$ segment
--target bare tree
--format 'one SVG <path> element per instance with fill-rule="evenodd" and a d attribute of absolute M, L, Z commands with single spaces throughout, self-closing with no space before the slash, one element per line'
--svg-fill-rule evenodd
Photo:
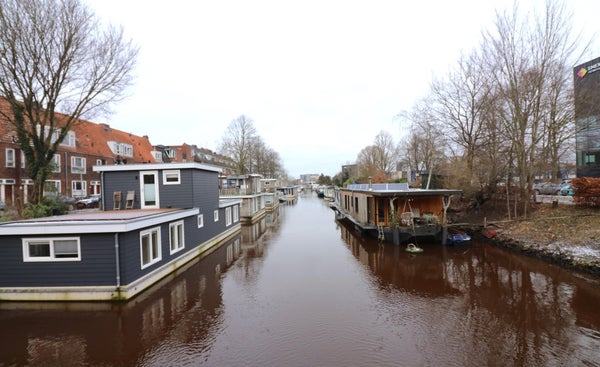
<path fill-rule="evenodd" d="M 485 132 L 485 126 L 484 117 L 489 106 L 489 99 L 491 87 L 488 73 L 483 68 L 481 57 L 477 51 L 468 56 L 462 56 L 459 60 L 456 69 L 448 74 L 445 80 L 437 80 L 432 83 L 432 113 L 447 133 L 446 135 L 450 141 L 457 145 L 460 150 L 458 153 L 466 163 L 467 173 L 466 171 L 467 184 L 471 184 L 475 161 L 478 154 L 478 150 L 482 148 L 481 141 Z"/>
<path fill-rule="evenodd" d="M 231 121 L 224 135 L 219 149 L 219 153 L 230 157 L 236 165 L 236 174 L 243 174 L 250 173 L 252 169 L 252 144 L 256 142 L 257 134 L 252 119 L 242 115 Z"/>
<path fill-rule="evenodd" d="M 2 116 L 13 124 L 17 134 L 19 147 L 24 153 L 29 176 L 34 180 L 34 192 L 32 201 L 39 202 L 43 196 L 45 182 L 51 171 L 53 158 L 59 145 L 74 125 L 78 123 L 80 117 L 109 111 L 110 105 L 123 97 L 125 89 L 132 83 L 131 73 L 139 50 L 129 41 L 124 41 L 122 28 L 102 27 L 90 10 L 80 0 L 0 0 L 0 94 L 9 102 L 11 110 L 2 112 Z M 60 117 L 54 112 L 63 112 Z"/>
<path fill-rule="evenodd" d="M 385 131 L 380 131 L 380 133 L 375 137 L 373 145 L 367 147 L 361 150 L 357 158 L 357 164 L 359 165 L 360 175 L 364 177 L 369 176 L 374 176 L 378 173 L 382 173 L 388 177 L 395 168 L 397 163 L 398 155 L 397 147 L 392 138 L 391 134 Z"/>
<path fill-rule="evenodd" d="M 555 65 L 562 65 L 572 56 L 577 44 L 572 38 L 569 25 L 571 17 L 566 12 L 564 4 L 550 0 L 546 4 L 543 14 L 520 14 L 516 3 L 511 12 L 498 13 L 494 30 L 486 33 L 484 43 L 484 53 L 487 57 L 486 64 L 487 69 L 493 71 L 494 83 L 499 97 L 502 101 L 498 113 L 504 129 L 512 143 L 510 150 L 513 158 L 515 182 L 519 190 L 518 202 L 523 204 L 523 214 L 527 216 L 527 211 L 540 145 L 546 133 L 544 122 L 551 123 L 553 119 L 548 118 L 554 98 L 549 91 L 553 89 L 552 83 L 558 80 L 551 76 L 558 70 Z M 558 90 L 555 85 L 554 91 Z"/>
<path fill-rule="evenodd" d="M 420 173 L 426 172 L 428 174 L 426 187 L 428 188 L 431 182 L 431 175 L 439 168 L 445 157 L 446 138 L 440 125 L 436 120 L 430 107 L 432 103 L 430 100 L 424 99 L 414 106 L 408 117 L 411 122 L 410 133 L 404 143 L 403 155 L 410 168 Z"/>

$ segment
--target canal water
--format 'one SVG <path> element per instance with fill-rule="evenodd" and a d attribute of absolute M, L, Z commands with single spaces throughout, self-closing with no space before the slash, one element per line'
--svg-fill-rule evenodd
<path fill-rule="evenodd" d="M 600 280 L 480 242 L 461 247 L 444 247 L 438 244 L 419 242 L 425 253 L 409 254 L 401 247 L 386 245 L 361 237 L 351 228 L 335 221 L 334 214 L 324 201 L 309 193 L 252 226 L 243 227 L 242 233 L 221 246 L 208 256 L 190 265 L 126 304 L 96 303 L 0 303 L 0 366 L 403 366 L 600 366 Z"/>

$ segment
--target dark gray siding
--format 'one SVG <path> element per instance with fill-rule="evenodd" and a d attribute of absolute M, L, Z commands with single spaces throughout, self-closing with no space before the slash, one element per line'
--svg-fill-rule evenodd
<path fill-rule="evenodd" d="M 121 209 L 125 209 L 125 203 L 127 191 L 135 191 L 134 209 L 140 209 L 140 194 L 139 171 L 127 171 L 125 172 L 104 172 L 103 175 L 104 182 L 103 183 L 103 199 L 105 207 L 105 210 L 113 210 L 114 206 L 114 202 L 113 198 L 115 192 L 121 192 Z"/>
<path fill-rule="evenodd" d="M 163 184 L 163 171 L 159 171 L 159 192 L 160 208 L 190 208 L 194 207 L 194 199 L 192 173 L 193 169 L 181 169 L 180 172 L 180 184 L 168 185 Z"/>
<path fill-rule="evenodd" d="M 195 170 L 193 174 L 194 206 L 201 208 L 206 208 L 213 210 L 218 207 L 219 199 L 218 177 L 216 173 L 212 172 L 202 171 Z"/>
<path fill-rule="evenodd" d="M 0 246 L 0 287 L 54 286 L 67 286 L 116 285 L 116 280 L 114 238 L 113 234 L 80 235 L 81 251 L 81 261 L 31 262 L 24 262 L 21 237 L 11 236 L 3 237 Z M 30 236 L 34 238 L 69 237 L 77 237 L 75 236 Z"/>
<path fill-rule="evenodd" d="M 155 226 L 143 228 L 138 231 L 119 235 L 119 240 L 121 264 L 121 284 L 126 285 L 155 270 L 166 263 L 187 253 L 199 247 L 212 238 L 222 233 L 237 223 L 233 223 L 227 228 L 225 224 L 225 208 L 219 210 L 219 221 L 214 222 L 214 214 L 213 210 L 204 214 L 204 226 L 198 229 L 196 216 L 187 217 L 183 219 L 184 223 L 185 248 L 171 255 L 170 253 L 169 230 L 169 224 L 179 220 Z M 143 269 L 141 265 L 140 240 L 139 232 L 156 227 L 160 227 L 161 247 L 161 261 Z"/>
<path fill-rule="evenodd" d="M 180 169 L 180 184 L 168 185 L 163 185 L 163 174 L 164 170 L 158 170 L 159 203 L 161 208 L 189 208 L 196 207 L 207 208 L 212 211 L 218 207 L 219 198 L 217 174 L 216 172 L 193 169 Z M 122 197 L 121 209 L 125 209 L 125 204 L 127 191 L 135 191 L 134 209 L 140 209 L 140 184 L 139 179 L 141 171 L 122 171 L 110 172 L 103 172 L 104 177 L 103 196 L 106 211 L 114 208 L 113 196 L 115 192 L 120 192 Z M 146 171 L 156 171 L 151 168 Z"/>

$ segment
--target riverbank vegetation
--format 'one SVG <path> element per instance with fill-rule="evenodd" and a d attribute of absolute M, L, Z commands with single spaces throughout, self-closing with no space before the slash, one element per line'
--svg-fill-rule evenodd
<path fill-rule="evenodd" d="M 409 110 L 398 114 L 397 120 L 405 137 L 397 144 L 390 143 L 391 135 L 382 131 L 376 136 L 372 145 L 362 149 L 357 155 L 357 180 L 362 182 L 379 174 L 385 174 L 389 180 L 404 179 L 419 187 L 441 187 L 463 189 L 465 201 L 480 205 L 500 194 L 506 196 L 510 207 L 503 206 L 502 211 L 511 218 L 527 216 L 535 179 L 559 180 L 566 177 L 575 165 L 574 149 L 575 132 L 572 66 L 580 62 L 587 49 L 588 41 L 581 39 L 578 31 L 572 30 L 572 13 L 562 1 L 549 0 L 539 9 L 525 9 L 515 6 L 506 10 L 499 9 L 493 27 L 482 30 L 481 45 L 463 54 L 445 75 L 435 77 L 427 94 Z M 394 176 L 389 167 L 401 167 L 397 171 L 404 172 L 403 177 Z M 400 157 L 391 161 L 389 157 Z M 345 176 L 338 181 L 345 182 Z"/>

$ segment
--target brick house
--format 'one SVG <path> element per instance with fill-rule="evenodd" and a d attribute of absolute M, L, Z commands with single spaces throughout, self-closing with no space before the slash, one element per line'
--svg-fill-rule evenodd
<path fill-rule="evenodd" d="M 54 159 L 56 169 L 47 181 L 45 193 L 55 191 L 62 195 L 78 198 L 100 193 L 100 174 L 92 170 L 93 166 L 97 165 L 139 163 L 153 163 L 160 162 L 161 153 L 154 150 L 147 136 L 139 136 L 112 128 L 106 124 L 98 124 L 81 119 L 71 130 L 60 145 Z M 16 134 L 13 125 L 0 113 L 0 200 L 12 207 L 21 196 L 23 203 L 27 203 L 33 192 L 33 181 L 27 174 L 25 158 L 16 142 Z M 8 103 L 0 98 L 0 108 L 5 113 L 10 110 Z"/>
<path fill-rule="evenodd" d="M 163 162 L 180 163 L 193 162 L 206 164 L 222 168 L 222 174 L 230 174 L 235 170 L 235 165 L 230 158 L 212 151 L 206 148 L 199 148 L 195 145 L 190 145 L 185 143 L 181 145 L 168 145 L 170 146 L 160 145 L 154 146 L 154 150 L 163 154 L 161 158 Z"/>

